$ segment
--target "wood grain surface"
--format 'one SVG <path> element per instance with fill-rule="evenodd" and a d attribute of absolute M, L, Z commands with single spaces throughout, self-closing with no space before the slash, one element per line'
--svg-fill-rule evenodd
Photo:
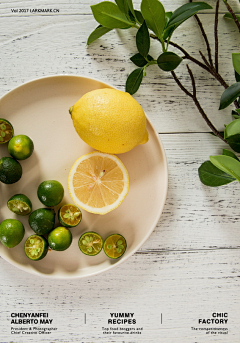
<path fill-rule="evenodd" d="M 240 343 L 239 321 L 240 315 L 240 288 L 239 279 L 240 273 L 239 186 L 237 182 L 222 187 L 212 188 L 204 186 L 198 179 L 198 167 L 212 155 L 221 154 L 223 148 L 228 148 L 223 142 L 209 133 L 209 129 L 192 102 L 176 85 L 170 74 L 162 72 L 156 65 L 149 69 L 141 87 L 135 97 L 143 107 L 163 142 L 168 160 L 169 176 L 169 190 L 163 213 L 152 235 L 138 251 L 124 263 L 105 273 L 80 280 L 56 280 L 38 277 L 19 270 L 0 257 L 0 305 L 1 310 L 0 343 L 57 342 L 108 343 L 112 342 L 133 343 L 202 343 L 211 342 Z M 36 78 L 51 75 L 80 75 L 99 79 L 123 90 L 127 76 L 135 67 L 129 59 L 136 51 L 134 42 L 136 30 L 114 30 L 88 47 L 86 41 L 89 34 L 97 26 L 89 6 L 100 2 L 83 0 L 59 1 L 13 1 L 3 0 L 0 5 L 0 58 L 1 64 L 0 97 L 21 84 Z M 231 121 L 230 108 L 219 112 L 219 99 L 224 89 L 207 73 L 190 62 L 190 66 L 196 79 L 199 99 L 206 112 L 219 130 L 223 130 L 225 125 Z M 219 24 L 219 46 L 220 72 L 229 84 L 235 82 L 231 59 L 231 52 L 239 52 L 239 35 L 232 21 L 224 19 L 225 7 L 221 1 Z M 53 321 L 51 327 L 57 329 L 50 334 L 25 335 L 11 334 L 11 313 L 46 312 Z M 189 53 L 200 60 L 199 50 L 206 53 L 204 42 L 193 17 L 179 28 L 172 40 L 183 46 Z M 114 326 L 107 323 L 111 313 L 133 313 L 140 334 L 121 333 L 103 334 L 104 329 Z M 214 9 L 199 15 L 206 29 L 213 50 Z M 227 325 L 199 324 L 199 318 L 213 318 L 212 313 L 228 313 Z M 13 13 L 11 9 L 50 8 L 60 9 L 58 13 L 46 14 Z M 185 62 L 175 72 L 190 91 L 191 84 Z M 173 10 L 187 2 L 183 0 L 171 1 L 161 1 L 167 10 Z M 160 52 L 157 42 L 152 43 L 151 52 L 155 58 Z M 229 1 L 233 8 L 240 12 L 239 1 Z M 216 333 L 219 326 L 227 328 L 227 334 Z M 135 8 L 140 8 L 140 1 L 134 1 Z M 209 333 L 198 328 L 212 328 Z M 208 1 L 213 7 L 217 1 Z"/>

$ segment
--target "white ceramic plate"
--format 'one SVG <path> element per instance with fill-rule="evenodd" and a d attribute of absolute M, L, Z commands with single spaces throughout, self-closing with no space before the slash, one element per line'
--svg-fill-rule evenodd
<path fill-rule="evenodd" d="M 112 87 L 96 80 L 77 76 L 51 76 L 29 82 L 15 89 L 4 96 L 0 101 L 0 118 L 7 118 L 14 126 L 15 134 L 24 134 L 31 137 L 35 147 L 33 155 L 28 159 L 20 162 L 23 168 L 23 176 L 16 184 L 6 185 L 0 182 L 0 221 L 9 218 L 19 219 L 24 224 L 26 232 L 23 241 L 16 247 L 9 249 L 0 244 L 0 255 L 6 260 L 20 269 L 38 275 L 55 278 L 80 278 L 106 271 L 122 263 L 141 247 L 155 228 L 162 212 L 166 198 L 168 182 L 167 162 L 163 146 L 148 119 L 147 125 L 149 136 L 148 144 L 138 146 L 128 153 L 118 155 L 125 165 L 129 173 L 130 181 L 130 189 L 126 198 L 118 208 L 103 216 L 88 213 L 84 211 L 82 222 L 76 227 L 72 229 L 73 239 L 72 245 L 64 252 L 50 251 L 43 260 L 33 262 L 26 257 L 24 251 L 24 243 L 27 237 L 34 233 L 28 225 L 28 218 L 15 215 L 6 207 L 7 200 L 16 193 L 26 194 L 31 200 L 33 204 L 33 210 L 44 207 L 37 198 L 37 188 L 41 181 L 55 179 L 62 183 L 66 192 L 61 204 L 73 202 L 68 194 L 67 179 L 71 167 L 77 158 L 93 150 L 81 140 L 75 131 L 68 110 L 83 94 L 94 89 Z M 125 237 L 128 245 L 127 250 L 121 259 L 117 260 L 108 259 L 103 251 L 95 257 L 87 256 L 81 253 L 78 247 L 78 239 L 83 232 L 91 230 L 98 232 L 104 238 L 113 233 L 120 233 Z M 7 144 L 0 146 L 0 157 L 9 156 L 7 149 Z"/>

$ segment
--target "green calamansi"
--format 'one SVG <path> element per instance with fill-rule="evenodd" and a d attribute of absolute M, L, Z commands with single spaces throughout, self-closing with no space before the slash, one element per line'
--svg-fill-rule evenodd
<path fill-rule="evenodd" d="M 53 230 L 55 223 L 55 212 L 53 209 L 45 208 L 41 208 L 32 212 L 29 217 L 29 224 L 32 229 L 35 233 L 39 235 L 43 235 L 47 234 Z"/>
<path fill-rule="evenodd" d="M 20 163 L 14 159 L 10 157 L 2 157 L 0 160 L 0 181 L 6 184 L 11 184 L 16 182 L 19 181 L 22 176 L 22 168 Z"/>
<path fill-rule="evenodd" d="M 39 186 L 37 192 L 37 194 L 39 199 L 44 205 L 49 207 L 58 205 L 62 200 L 64 195 L 64 189 L 60 182 L 59 182 L 55 180 L 46 180 L 48 181 L 43 181 Z"/>
<path fill-rule="evenodd" d="M 52 250 L 61 251 L 68 249 L 72 242 L 72 236 L 71 232 L 68 228 L 64 227 L 57 227 L 49 233 L 48 238 L 48 242 L 49 246 Z"/>
<path fill-rule="evenodd" d="M 25 232 L 25 228 L 21 222 L 15 219 L 6 219 L 0 223 L 0 240 L 2 244 L 8 248 L 12 248 L 19 244 L 22 240 L 24 236 Z"/>
<path fill-rule="evenodd" d="M 24 160 L 28 158 L 32 155 L 34 148 L 33 142 L 28 136 L 24 135 L 18 135 L 11 138 L 11 139 L 8 144 L 8 150 L 11 156 L 18 160 Z"/>

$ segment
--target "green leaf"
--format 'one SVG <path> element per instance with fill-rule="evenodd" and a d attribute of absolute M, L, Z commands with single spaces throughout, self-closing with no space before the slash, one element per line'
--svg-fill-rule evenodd
<path fill-rule="evenodd" d="M 232 116 L 236 119 L 240 119 L 240 109 L 235 109 L 237 110 L 232 110 L 231 115 L 232 113 Z"/>
<path fill-rule="evenodd" d="M 232 53 L 232 58 L 233 66 L 235 70 L 239 75 L 240 73 L 240 53 Z"/>
<path fill-rule="evenodd" d="M 144 22 L 144 19 L 141 12 L 137 10 L 134 10 L 135 14 L 135 16 L 138 22 L 141 24 Z"/>
<path fill-rule="evenodd" d="M 231 151 L 226 149 L 223 149 L 223 155 L 229 156 L 237 160 L 238 161 L 239 161 L 238 157 Z"/>
<path fill-rule="evenodd" d="M 228 124 L 225 128 L 224 133 L 224 138 L 226 139 L 230 137 L 231 136 L 238 134 L 240 134 L 240 118 L 235 120 L 234 120 Z"/>
<path fill-rule="evenodd" d="M 126 0 L 115 0 L 115 1 L 121 12 L 126 13 L 124 14 L 128 15 L 129 8 Z"/>
<path fill-rule="evenodd" d="M 163 38 L 164 42 L 169 36 L 170 38 L 172 34 L 176 27 L 175 26 L 169 27 L 171 28 L 166 28 L 170 19 L 172 15 L 172 12 L 166 12 L 165 15 L 165 28 L 163 32 Z"/>
<path fill-rule="evenodd" d="M 93 15 L 96 21 L 103 26 L 110 29 L 119 28 L 127 28 L 131 26 L 133 26 L 133 22 L 130 21 L 123 12 L 119 9 L 117 5 L 111 2 L 107 1 L 104 1 L 98 4 L 94 5 L 91 6 L 91 7 Z"/>
<path fill-rule="evenodd" d="M 142 56 L 146 57 L 148 54 L 150 47 L 150 38 L 148 29 L 145 20 L 139 29 L 136 35 L 136 44 L 139 52 Z"/>
<path fill-rule="evenodd" d="M 198 171 L 199 177 L 201 181 L 204 185 L 214 187 L 221 186 L 227 184 L 236 180 L 236 179 L 230 176 L 213 165 L 210 161 L 206 161 L 199 167 Z"/>
<path fill-rule="evenodd" d="M 163 40 L 165 41 L 169 36 L 170 38 L 177 27 L 177 25 L 175 26 L 171 26 L 171 27 L 166 29 L 165 31 L 164 29 L 163 36 Z"/>
<path fill-rule="evenodd" d="M 239 182 L 240 182 L 240 162 L 235 159 L 231 157 L 222 155 L 217 155 L 219 156 L 210 156 L 210 161 L 219 169 L 228 174 L 234 178 Z"/>
<path fill-rule="evenodd" d="M 136 19 L 133 6 L 132 0 L 115 0 L 116 3 L 121 11 L 122 12 L 126 15 L 127 18 L 131 20 L 132 19 L 135 23 Z"/>
<path fill-rule="evenodd" d="M 173 14 L 170 19 L 167 26 L 168 27 L 178 24 L 179 25 L 189 18 L 197 13 L 198 11 L 208 9 L 212 9 L 212 7 L 206 3 L 204 2 L 191 2 L 193 3 L 188 3 L 183 5 L 173 12 Z"/>
<path fill-rule="evenodd" d="M 171 71 L 177 68 L 180 63 L 181 63 L 182 59 L 181 57 L 172 52 L 164 52 L 158 57 L 157 62 L 159 68 L 165 71 Z"/>
<path fill-rule="evenodd" d="M 148 62 L 149 61 L 153 60 L 153 57 L 149 55 L 148 54 L 146 58 L 145 58 L 139 53 L 138 53 L 134 55 L 129 59 L 137 66 L 140 67 L 144 67 Z"/>
<path fill-rule="evenodd" d="M 161 40 L 162 36 L 162 34 L 165 24 L 165 10 L 162 4 L 159 0 L 142 0 L 141 5 L 141 10 L 143 17 L 144 18 L 146 22 L 148 27 L 155 33 L 157 37 Z"/>
<path fill-rule="evenodd" d="M 233 102 L 235 101 L 238 96 L 240 96 L 240 82 L 237 82 L 227 88 L 223 93 L 220 100 L 220 105 L 219 110 L 223 109 L 227 107 Z"/>
<path fill-rule="evenodd" d="M 238 116 L 238 119 L 236 119 L 229 123 L 225 128 L 224 133 L 224 137 L 232 149 L 237 152 L 240 152 L 240 119 Z"/>
<path fill-rule="evenodd" d="M 145 68 L 136 68 L 128 77 L 126 83 L 126 92 L 127 92 L 132 95 L 132 94 L 136 93 L 139 88 L 143 78 L 143 69 Z"/>
<path fill-rule="evenodd" d="M 232 117 L 235 119 L 239 119 L 239 115 L 238 114 L 234 114 L 232 110 Z"/>
<path fill-rule="evenodd" d="M 87 41 L 87 45 L 91 44 L 91 43 L 99 38 L 108 32 L 112 30 L 111 29 L 104 27 L 101 25 L 99 25 L 89 36 Z"/>
<path fill-rule="evenodd" d="M 240 80 L 240 74 L 238 74 L 235 70 L 235 76 L 236 82 L 239 82 Z"/>
<path fill-rule="evenodd" d="M 165 28 L 167 26 L 168 22 L 169 22 L 171 17 L 172 17 L 173 12 L 165 12 Z"/>
<path fill-rule="evenodd" d="M 128 7 L 130 11 L 133 16 L 134 18 L 135 16 L 135 10 L 134 9 L 132 0 L 126 0 L 128 5 Z"/>
<path fill-rule="evenodd" d="M 235 151 L 239 153 L 240 153 L 240 134 L 236 134 L 236 135 L 231 136 L 226 139 L 230 147 Z"/>
<path fill-rule="evenodd" d="M 234 19 L 233 17 L 230 13 L 226 13 L 224 16 L 224 18 L 231 19 L 235 20 Z M 237 18 L 240 23 L 240 16 L 236 15 Z"/>

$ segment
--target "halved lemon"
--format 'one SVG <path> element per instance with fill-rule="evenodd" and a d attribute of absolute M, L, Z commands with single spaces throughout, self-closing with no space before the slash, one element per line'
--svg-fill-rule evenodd
<path fill-rule="evenodd" d="M 127 170 L 120 159 L 114 155 L 94 151 L 83 156 L 76 160 L 70 171 L 68 178 L 68 184 L 69 192 L 75 204 L 86 211 L 97 214 L 106 214 L 119 206 L 126 196 L 129 190 L 129 178 Z"/>

